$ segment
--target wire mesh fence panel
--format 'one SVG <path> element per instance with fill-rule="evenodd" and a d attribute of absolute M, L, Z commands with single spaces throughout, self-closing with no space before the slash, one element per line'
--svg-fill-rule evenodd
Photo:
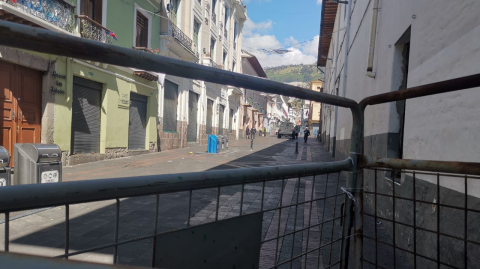
<path fill-rule="evenodd" d="M 480 221 L 479 198 L 475 191 L 480 182 L 478 177 L 465 175 L 412 171 L 394 171 L 390 169 L 364 169 L 364 262 L 365 268 L 475 268 L 479 263 L 480 241 L 478 237 L 478 221 Z M 391 174 L 396 174 L 396 178 L 392 178 Z"/>
<path fill-rule="evenodd" d="M 16 230 L 31 219 L 27 218 L 5 222 L 2 228 L 5 247 L 22 245 L 19 249 L 25 248 L 26 244 L 45 250 L 47 246 L 56 251 L 40 251 L 41 255 L 76 260 L 92 260 L 96 262 L 145 266 L 154 266 L 158 246 L 157 237 L 167 233 L 208 225 L 230 219 L 236 221 L 247 215 L 262 213 L 259 268 L 339 268 L 342 239 L 342 225 L 345 216 L 343 211 L 345 196 L 341 189 L 345 184 L 345 179 L 340 171 L 326 174 L 300 173 L 293 177 L 280 177 L 239 184 L 222 184 L 215 187 L 186 188 L 182 191 L 132 197 L 121 197 L 84 203 L 74 203 L 47 209 L 44 214 L 50 216 L 54 213 L 59 216 L 54 226 L 48 225 L 35 230 L 28 230 L 26 235 L 20 238 L 9 238 L 9 229 L 13 226 Z M 53 237 L 38 246 L 36 242 L 42 237 Z M 39 218 L 33 214 L 31 218 Z"/>

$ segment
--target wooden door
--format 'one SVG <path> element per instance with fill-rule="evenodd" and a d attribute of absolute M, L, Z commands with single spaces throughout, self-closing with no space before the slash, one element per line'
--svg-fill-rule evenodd
<path fill-rule="evenodd" d="M 13 145 L 16 141 L 16 123 L 15 119 L 16 111 L 16 102 L 14 97 L 15 79 L 15 71 L 14 65 L 3 62 L 0 61 L 0 89 L 2 89 L 0 96 L 0 106 L 2 109 L 2 119 L 0 123 L 2 130 L 2 138 L 0 141 L 2 146 L 6 148 L 13 158 Z"/>
<path fill-rule="evenodd" d="M 40 143 L 41 117 L 41 91 L 42 77 L 40 72 L 13 64 L 0 61 L 0 89 L 3 88 L 3 94 L 0 94 L 0 106 L 3 110 L 3 118 L 0 124 L 2 128 L 2 132 L 1 145 L 6 148 L 11 156 L 11 161 L 10 165 L 13 166 L 13 152 L 15 143 Z"/>
<path fill-rule="evenodd" d="M 41 141 L 40 137 L 41 123 L 41 83 L 42 79 L 41 74 L 37 71 L 23 67 L 17 66 L 16 73 L 18 83 L 15 96 L 17 99 L 17 143 L 40 143 Z"/>

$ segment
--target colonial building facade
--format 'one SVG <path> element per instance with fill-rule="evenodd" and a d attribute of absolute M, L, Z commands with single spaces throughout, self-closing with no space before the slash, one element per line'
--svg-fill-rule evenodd
<path fill-rule="evenodd" d="M 160 54 L 166 56 L 235 72 L 242 72 L 242 65 L 236 62 L 241 60 L 240 52 L 243 24 L 246 19 L 246 7 L 238 0 L 227 0 L 223 1 L 201 0 L 190 1 L 184 0 L 168 0 L 163 2 L 161 24 L 160 47 Z M 158 110 L 158 129 L 160 150 L 174 149 L 199 144 L 206 144 L 208 135 L 228 135 L 230 139 L 236 139 L 238 135 L 239 114 L 240 102 L 244 93 L 243 89 L 196 80 L 185 79 L 167 75 L 163 86 L 159 94 L 160 100 Z"/>
<path fill-rule="evenodd" d="M 3 119 L 3 137 L 2 144 L 13 155 L 13 143 L 55 143 L 63 150 L 63 164 L 73 164 L 156 151 L 157 145 L 156 121 L 158 102 L 158 74 L 99 63 L 2 47 L 0 57 L 1 83 L 6 92 L 2 102 L 8 116 Z M 41 2 L 32 0 L 1 0 L 0 5 L 0 19 L 6 20 L 124 47 L 142 49 L 159 46 L 159 39 L 156 34 L 160 29 L 160 18 L 152 14 L 160 9 L 160 1 L 138 0 L 111 1 L 103 0 L 46 0 Z"/>
<path fill-rule="evenodd" d="M 239 111 L 244 90 L 234 87 L 213 84 L 95 62 L 30 52 L 6 47 L 0 47 L 0 82 L 5 90 L 2 145 L 13 155 L 14 143 L 56 143 L 63 151 L 63 164 L 68 165 L 184 147 L 196 144 L 206 144 L 208 134 L 229 135 L 231 140 L 238 137 Z M 241 32 L 246 16 L 246 7 L 238 0 L 215 1 L 107 0 L 45 0 L 41 2 L 34 0 L 0 0 L 0 19 L 43 28 L 101 42 L 202 64 L 237 72 L 242 70 L 240 49 L 242 40 Z"/>

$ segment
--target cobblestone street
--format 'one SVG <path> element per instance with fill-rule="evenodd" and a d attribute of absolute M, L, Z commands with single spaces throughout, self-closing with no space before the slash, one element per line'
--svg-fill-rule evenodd
<path fill-rule="evenodd" d="M 322 221 L 327 221 L 339 216 L 343 196 L 329 198 L 317 201 L 312 204 L 302 202 L 335 194 L 344 183 L 338 174 L 316 176 L 314 184 L 313 177 L 304 177 L 300 179 L 284 179 L 282 196 L 282 180 L 266 182 L 263 203 L 263 210 L 279 207 L 280 197 L 282 206 L 301 203 L 297 206 L 286 207 L 282 210 L 266 211 L 263 216 L 262 231 L 262 240 L 267 240 L 283 234 L 289 234 L 280 240 L 271 240 L 261 245 L 260 268 L 269 268 L 274 265 L 275 256 L 281 263 L 304 252 L 318 247 L 321 240 L 324 244 L 340 237 L 340 219 L 336 220 L 334 230 L 331 221 L 321 225 Z M 203 146 L 80 165 L 64 168 L 64 181 L 85 180 L 127 176 L 200 171 L 291 164 L 307 162 L 332 161 L 332 157 L 323 148 L 317 140 L 311 138 L 306 145 L 299 138 L 299 153 L 295 155 L 295 141 L 270 137 L 256 137 L 254 151 L 250 151 L 250 140 L 232 141 L 229 150 L 216 155 L 206 154 Z M 12 214 L 10 225 L 10 251 L 20 253 L 53 256 L 64 254 L 65 238 L 65 207 L 57 207 L 48 209 Z M 115 200 L 70 205 L 70 252 L 113 243 L 115 222 Z M 151 196 L 120 199 L 119 241 L 145 236 L 153 233 L 156 197 Z M 189 192 L 159 195 L 159 208 L 158 231 L 163 232 L 187 227 L 189 202 Z M 213 222 L 216 216 L 217 193 L 216 189 L 196 190 L 192 192 L 191 214 L 189 222 L 191 226 Z M 119 246 L 118 251 L 120 264 L 143 266 L 151 266 L 153 239 L 140 241 Z M 221 187 L 218 215 L 219 220 L 235 217 L 240 214 L 241 186 Z M 293 261 L 292 267 L 287 263 L 279 268 L 315 268 L 326 260 L 338 261 L 340 241 L 331 246 L 324 247 L 320 257 L 316 250 Z M 246 214 L 260 211 L 262 207 L 262 184 L 246 184 L 244 191 L 242 211 Z M 112 263 L 113 247 L 73 256 L 69 259 L 107 263 Z M 4 240 L 4 223 L 0 227 L 2 232 L 0 240 Z"/>

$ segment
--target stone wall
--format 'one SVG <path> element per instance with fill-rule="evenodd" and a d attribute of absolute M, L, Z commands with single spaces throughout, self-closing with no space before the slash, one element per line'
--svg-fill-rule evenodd
<path fill-rule="evenodd" d="M 206 133 L 206 125 L 202 124 L 200 124 L 199 127 L 200 128 L 199 133 L 199 137 L 198 142 L 199 140 L 200 145 L 204 145 L 208 144 L 208 135 Z"/>
<path fill-rule="evenodd" d="M 158 137 L 157 142 L 159 143 L 159 147 L 160 151 L 170 150 L 175 149 L 182 147 L 186 147 L 187 141 L 187 137 L 186 133 L 187 127 L 187 123 L 184 121 L 177 121 L 177 132 L 163 132 L 163 118 L 159 118 L 159 122 L 157 130 L 158 130 Z"/>

